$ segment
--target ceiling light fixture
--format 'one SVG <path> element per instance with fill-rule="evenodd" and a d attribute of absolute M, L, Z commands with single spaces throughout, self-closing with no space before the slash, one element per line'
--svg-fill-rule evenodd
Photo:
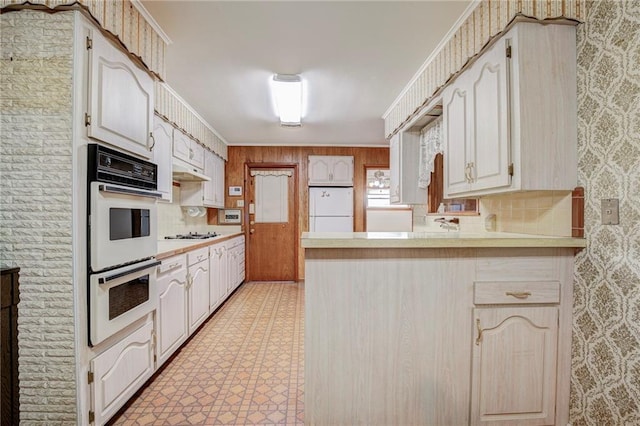
<path fill-rule="evenodd" d="M 273 76 L 272 85 L 272 90 L 276 107 L 276 112 L 280 118 L 281 125 L 284 126 L 294 127 L 301 126 L 302 104 L 302 81 L 299 75 L 277 74 Z"/>

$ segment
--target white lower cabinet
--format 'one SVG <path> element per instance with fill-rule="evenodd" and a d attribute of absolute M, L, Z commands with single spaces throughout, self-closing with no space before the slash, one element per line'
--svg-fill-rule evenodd
<path fill-rule="evenodd" d="M 92 389 L 92 405 L 93 420 L 95 424 L 102 425 L 121 408 L 124 404 L 155 371 L 153 339 L 154 329 L 153 321 L 150 317 L 144 324 L 93 359 L 90 364 L 89 382 Z"/>
<path fill-rule="evenodd" d="M 240 285 L 244 279 L 245 275 L 245 252 L 244 237 L 237 237 L 229 241 L 228 246 L 229 255 L 228 262 L 229 267 L 228 282 L 228 293 L 230 293 Z"/>
<path fill-rule="evenodd" d="M 228 254 L 225 242 L 210 246 L 210 311 L 213 312 L 225 299 L 228 293 L 227 289 L 228 277 Z"/>
<path fill-rule="evenodd" d="M 558 326 L 558 307 L 498 307 L 496 308 L 480 308 L 474 310 L 474 319 L 477 331 L 473 353 L 472 378 L 472 425 L 528 425 L 543 426 L 555 424 L 556 372 Z"/>
<path fill-rule="evenodd" d="M 187 252 L 188 270 L 187 280 L 188 292 L 188 320 L 189 334 L 191 334 L 208 318 L 209 312 L 209 290 L 210 286 L 209 279 L 209 247 Z"/>
<path fill-rule="evenodd" d="M 188 337 L 189 329 L 187 325 L 187 296 L 188 292 L 187 285 L 187 266 L 186 255 L 183 254 L 163 260 L 157 271 L 158 302 L 157 321 L 157 355 L 159 367 L 177 350 Z"/>

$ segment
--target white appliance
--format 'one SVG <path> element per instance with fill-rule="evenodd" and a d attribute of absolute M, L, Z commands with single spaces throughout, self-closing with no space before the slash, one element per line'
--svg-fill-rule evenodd
<path fill-rule="evenodd" d="M 309 187 L 309 232 L 353 232 L 353 208 L 354 200 L 352 187 Z"/>
<path fill-rule="evenodd" d="M 157 190 L 157 165 L 98 144 L 88 144 L 87 174 L 89 186 L 88 197 L 88 242 L 87 246 L 89 331 L 90 345 L 96 345 L 157 308 L 156 267 L 161 263 L 154 258 L 157 252 L 157 211 L 156 200 L 162 196 Z"/>

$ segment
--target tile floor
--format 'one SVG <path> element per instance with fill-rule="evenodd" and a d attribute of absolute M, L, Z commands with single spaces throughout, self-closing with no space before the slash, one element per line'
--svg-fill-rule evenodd
<path fill-rule="evenodd" d="M 245 283 L 209 320 L 129 406 L 110 423 L 114 425 L 207 425 L 230 424 L 236 425 L 303 424 L 304 418 L 303 348 L 304 338 L 304 288 L 302 283 L 259 283 Z"/>

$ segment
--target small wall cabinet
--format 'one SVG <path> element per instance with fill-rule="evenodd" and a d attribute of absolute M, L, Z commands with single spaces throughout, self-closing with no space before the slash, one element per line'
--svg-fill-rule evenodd
<path fill-rule="evenodd" d="M 151 76 L 131 62 L 129 58 L 96 30 L 89 29 L 85 40 L 89 58 L 89 98 L 85 121 L 89 137 L 109 144 L 148 159 L 152 156 L 153 141 L 151 135 L 153 125 L 154 91 L 154 82 Z"/>
<path fill-rule="evenodd" d="M 418 187 L 420 148 L 420 137 L 418 132 L 399 132 L 390 139 L 390 200 L 391 204 L 426 204 L 427 200 L 427 189 Z"/>
<path fill-rule="evenodd" d="M 468 69 L 458 76 L 443 92 L 443 104 L 445 152 L 444 198 L 456 198 L 504 192 L 532 190 L 572 190 L 577 184 L 576 61 L 575 27 L 522 22 L 516 24 L 504 35 Z"/>
<path fill-rule="evenodd" d="M 162 194 L 162 200 L 172 202 L 172 160 L 172 139 L 173 127 L 167 122 L 157 116 L 154 116 L 153 139 L 154 141 L 152 161 L 157 164 L 157 182 L 158 186 L 157 190 Z"/>
<path fill-rule="evenodd" d="M 187 135 L 179 129 L 173 128 L 173 156 L 178 159 L 186 163 L 201 172 L 204 168 L 205 156 L 205 148 Z"/>
<path fill-rule="evenodd" d="M 308 186 L 353 186 L 354 156 L 318 156 L 310 155 L 308 158 Z"/>

